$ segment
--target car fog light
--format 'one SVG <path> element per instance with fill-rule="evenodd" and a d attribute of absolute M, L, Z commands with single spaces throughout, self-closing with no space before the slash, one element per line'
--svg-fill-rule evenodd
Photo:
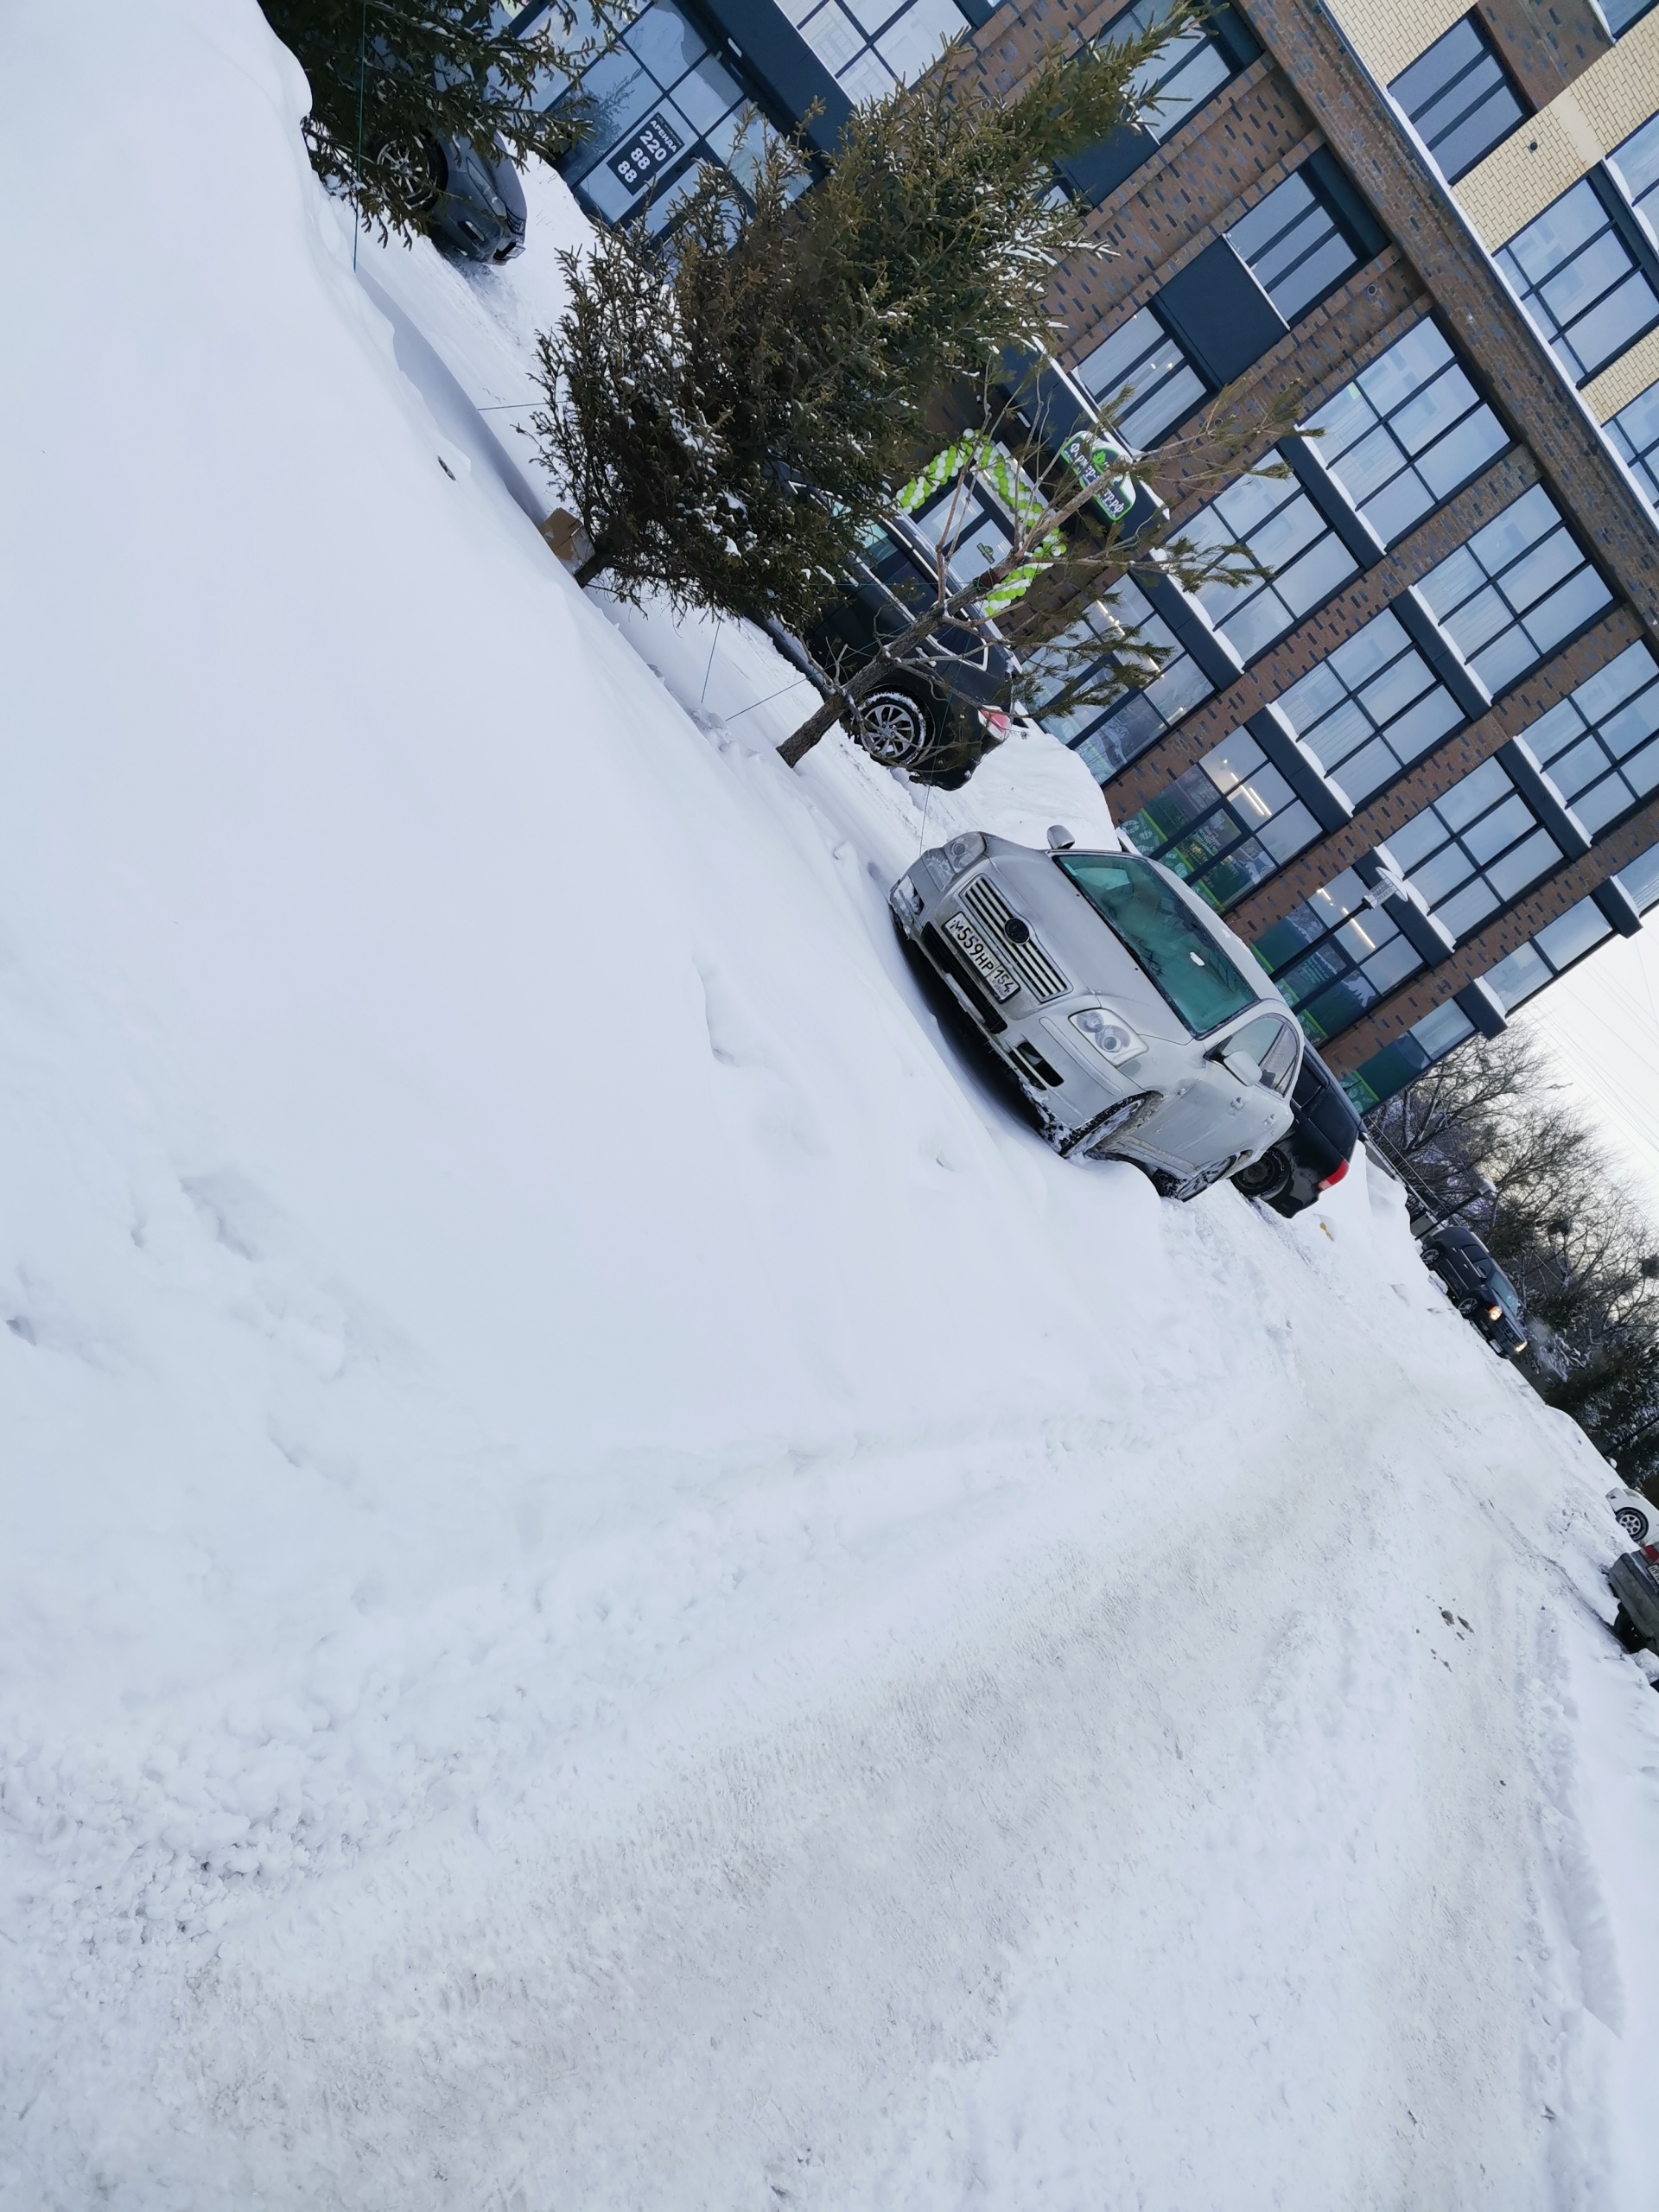
<path fill-rule="evenodd" d="M 1122 1018 L 1107 1007 L 1087 1007 L 1074 1013 L 1070 1017 L 1072 1026 L 1107 1059 L 1116 1065 L 1145 1052 L 1146 1045 Z"/>
<path fill-rule="evenodd" d="M 975 831 L 963 834 L 948 841 L 942 849 L 953 874 L 959 874 L 982 857 L 986 850 L 985 839 L 981 833 Z"/>

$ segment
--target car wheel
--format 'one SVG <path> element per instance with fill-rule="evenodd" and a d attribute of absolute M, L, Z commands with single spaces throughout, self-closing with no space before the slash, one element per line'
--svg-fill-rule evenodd
<path fill-rule="evenodd" d="M 416 150 L 389 143 L 382 145 L 373 156 L 374 164 L 386 177 L 393 196 L 413 213 L 429 213 L 448 185 L 448 165 L 443 151 L 435 141 L 423 139 Z"/>
<path fill-rule="evenodd" d="M 1248 1198 L 1267 1203 L 1281 1197 L 1290 1185 L 1293 1167 L 1278 1147 L 1273 1147 L 1259 1158 L 1236 1171 L 1232 1179 L 1236 1188 Z"/>
<path fill-rule="evenodd" d="M 1239 1158 L 1237 1154 L 1211 1167 L 1198 1171 L 1185 1178 L 1179 1178 L 1163 1171 L 1154 1171 L 1153 1179 L 1161 1196 L 1183 1203 L 1191 1202 L 1234 1171 Z"/>
<path fill-rule="evenodd" d="M 1634 1507 L 1626 1506 L 1617 1509 L 1614 1516 L 1617 1522 L 1635 1543 L 1639 1544 L 1646 1540 L 1649 1524 L 1648 1517 Z"/>
<path fill-rule="evenodd" d="M 908 688 L 893 683 L 872 690 L 856 702 L 854 734 L 858 743 L 880 764 L 894 769 L 913 766 L 927 750 L 933 734 L 932 720 L 922 698 Z"/>
<path fill-rule="evenodd" d="M 1065 1157 L 1108 1160 L 1116 1156 L 1110 1147 L 1115 1140 L 1120 1141 L 1128 1129 L 1146 1117 L 1162 1100 L 1161 1094 L 1151 1091 L 1135 1094 L 1117 1103 L 1084 1127 L 1058 1139 L 1057 1147 Z"/>
<path fill-rule="evenodd" d="M 1627 1652 L 1637 1653 L 1646 1648 L 1648 1640 L 1625 1607 L 1620 1604 L 1611 1628 L 1615 1638 Z"/>

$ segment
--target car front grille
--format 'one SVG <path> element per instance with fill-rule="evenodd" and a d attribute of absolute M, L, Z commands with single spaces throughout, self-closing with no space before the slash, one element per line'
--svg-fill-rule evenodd
<path fill-rule="evenodd" d="M 1043 1001 L 1059 997 L 1070 988 L 1067 980 L 1033 935 L 1019 943 L 1007 933 L 1007 925 L 1014 914 L 993 881 L 982 875 L 971 880 L 960 893 L 963 906 L 988 935 L 999 958 L 1007 962 L 1032 997 Z"/>

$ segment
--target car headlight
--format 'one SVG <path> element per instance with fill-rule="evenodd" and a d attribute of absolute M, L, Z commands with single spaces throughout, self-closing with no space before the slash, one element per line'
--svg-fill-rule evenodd
<path fill-rule="evenodd" d="M 985 837 L 976 830 L 962 834 L 948 841 L 942 850 L 953 874 L 959 874 L 982 857 L 986 850 Z"/>
<path fill-rule="evenodd" d="M 895 912 L 912 918 L 921 913 L 925 901 L 907 874 L 893 886 L 889 894 L 889 905 Z"/>
<path fill-rule="evenodd" d="M 1072 1026 L 1109 1062 L 1118 1065 L 1146 1052 L 1146 1045 L 1121 1016 L 1104 1006 L 1081 1009 L 1069 1016 Z"/>

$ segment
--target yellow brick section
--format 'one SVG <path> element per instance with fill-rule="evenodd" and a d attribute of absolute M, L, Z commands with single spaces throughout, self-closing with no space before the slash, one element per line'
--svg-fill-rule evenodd
<path fill-rule="evenodd" d="M 1659 110 L 1659 10 L 1647 16 L 1549 104 L 1504 140 L 1455 188 L 1456 196 L 1484 242 L 1493 250 L 1508 240 Z"/>
<path fill-rule="evenodd" d="M 1581 395 L 1599 422 L 1605 423 L 1642 392 L 1659 380 L 1659 329 L 1650 332 L 1584 388 Z"/>
<path fill-rule="evenodd" d="M 1332 12 L 1370 72 L 1384 86 L 1469 10 L 1466 0 L 1332 0 Z"/>

